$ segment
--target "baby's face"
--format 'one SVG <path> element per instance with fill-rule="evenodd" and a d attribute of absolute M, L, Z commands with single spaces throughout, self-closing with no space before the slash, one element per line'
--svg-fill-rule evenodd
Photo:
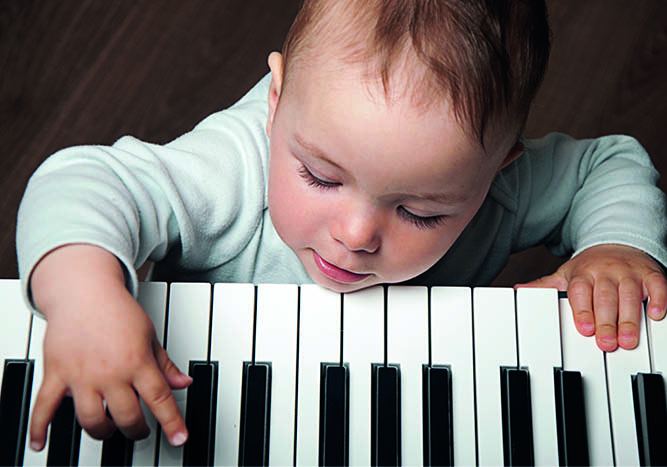
<path fill-rule="evenodd" d="M 394 283 L 409 279 L 427 270 L 448 250 L 481 205 L 493 178 L 501 166 L 503 157 L 485 154 L 478 142 L 464 133 L 445 104 L 425 109 L 415 108 L 407 97 L 396 97 L 388 104 L 379 86 L 368 86 L 348 66 L 344 72 L 331 69 L 308 73 L 300 72 L 291 74 L 290 91 L 282 96 L 277 111 L 271 104 L 269 121 L 270 147 L 269 204 L 272 220 L 280 237 L 297 254 L 313 281 L 325 287 L 342 293 L 381 283 Z"/>

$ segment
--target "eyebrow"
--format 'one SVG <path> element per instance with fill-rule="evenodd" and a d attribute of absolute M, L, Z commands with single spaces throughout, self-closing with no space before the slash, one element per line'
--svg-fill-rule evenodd
<path fill-rule="evenodd" d="M 342 171 L 346 171 L 344 168 L 334 161 L 329 158 L 326 153 L 314 144 L 304 140 L 299 134 L 295 133 L 294 136 L 295 142 L 311 155 L 324 161 Z M 449 195 L 441 193 L 421 193 L 419 194 L 411 194 L 408 196 L 413 196 L 417 198 L 429 200 L 443 204 L 456 203 L 460 203 L 466 200 L 468 197 L 464 194 L 451 194 Z"/>
<path fill-rule="evenodd" d="M 311 155 L 322 160 L 331 165 L 342 171 L 345 171 L 345 169 L 337 163 L 328 157 L 325 152 L 312 143 L 305 141 L 302 137 L 295 133 L 294 138 L 298 145 L 302 147 L 305 150 Z"/>

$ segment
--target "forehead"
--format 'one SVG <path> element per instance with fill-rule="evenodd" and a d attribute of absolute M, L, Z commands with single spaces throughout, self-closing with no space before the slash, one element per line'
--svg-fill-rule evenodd
<path fill-rule="evenodd" d="M 416 105 L 398 84 L 408 77 L 400 77 L 395 82 L 396 91 L 385 96 L 380 82 L 367 79 L 363 67 L 344 66 L 336 59 L 324 59 L 320 57 L 295 73 L 292 90 L 280 104 L 293 134 L 298 134 L 302 140 L 312 144 L 337 163 L 355 174 L 363 174 L 376 191 L 391 192 L 442 191 L 444 184 L 450 192 L 465 190 L 472 183 L 477 172 L 490 173 L 492 161 L 476 140 L 463 130 L 445 100 L 426 107 Z"/>

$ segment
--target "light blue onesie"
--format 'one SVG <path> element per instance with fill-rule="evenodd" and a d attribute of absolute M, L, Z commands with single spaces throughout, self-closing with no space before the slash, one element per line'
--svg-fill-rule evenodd
<path fill-rule="evenodd" d="M 28 297 L 27 279 L 41 256 L 60 245 L 77 242 L 99 245 L 116 255 L 126 268 L 127 287 L 135 294 L 137 287 L 136 269 L 148 259 L 157 262 L 154 279 L 186 281 L 277 283 L 312 283 L 295 254 L 280 240 L 272 224 L 267 205 L 268 141 L 265 131 L 269 79 L 268 75 L 231 108 L 209 116 L 190 132 L 164 146 L 145 143 L 131 137 L 120 138 L 112 147 L 90 146 L 66 148 L 47 159 L 30 180 L 19 211 L 17 234 L 18 261 L 24 292 Z M 505 168 L 495 179 L 481 208 L 448 253 L 431 269 L 417 279 L 420 283 L 447 285 L 488 285 L 506 264 L 509 254 L 544 242 L 557 255 L 570 255 L 597 244 L 614 243 L 630 245 L 646 252 L 665 266 L 667 262 L 666 235 L 667 231 L 665 195 L 656 187 L 658 175 L 642 147 L 631 137 L 614 136 L 578 141 L 557 133 L 539 140 L 525 141 L 525 154 Z"/>

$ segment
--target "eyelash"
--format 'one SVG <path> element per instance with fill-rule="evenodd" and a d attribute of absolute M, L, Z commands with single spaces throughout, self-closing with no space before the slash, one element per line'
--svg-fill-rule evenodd
<path fill-rule="evenodd" d="M 416 215 L 406 210 L 403 206 L 399 206 L 397 209 L 400 217 L 416 226 L 417 228 L 422 229 L 436 228 L 444 222 L 446 216 L 442 215 L 430 216 L 425 217 Z"/>
<path fill-rule="evenodd" d="M 398 206 L 397 211 L 400 217 L 420 229 L 424 229 L 435 228 L 443 223 L 446 216 L 442 215 L 430 216 L 425 217 L 415 215 L 407 210 L 402 206 Z M 298 171 L 300 177 L 304 179 L 308 185 L 321 190 L 329 190 L 337 188 L 341 184 L 337 183 L 324 181 L 312 174 L 308 168 L 302 164 Z"/>
<path fill-rule="evenodd" d="M 333 189 L 340 185 L 339 183 L 329 182 L 323 180 L 313 175 L 310 171 L 306 166 L 302 164 L 298 171 L 299 175 L 306 181 L 308 185 L 316 188 L 324 190 Z"/>

